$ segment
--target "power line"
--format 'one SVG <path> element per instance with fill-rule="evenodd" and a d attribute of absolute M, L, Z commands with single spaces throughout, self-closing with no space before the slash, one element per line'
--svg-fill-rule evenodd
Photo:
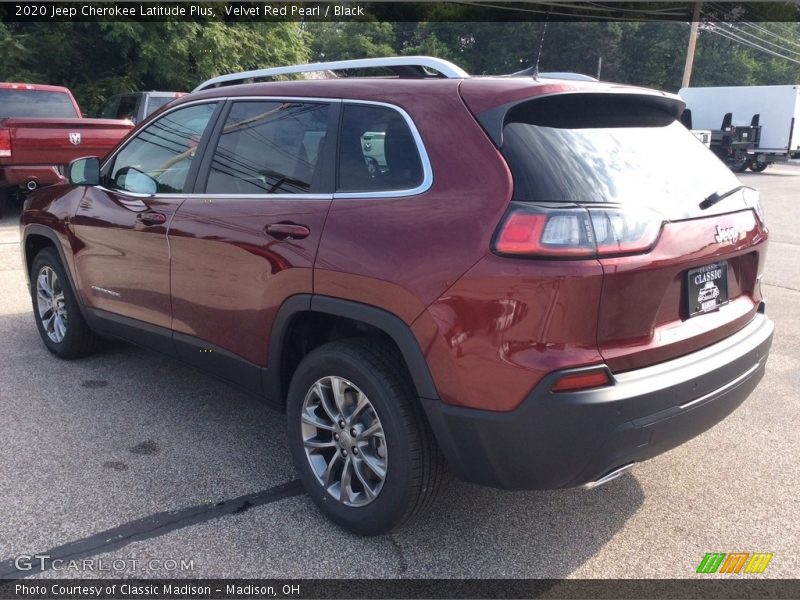
<path fill-rule="evenodd" d="M 742 21 L 732 21 L 725 19 L 718 19 L 710 18 L 709 21 L 723 22 L 730 27 L 734 27 L 734 23 L 752 28 L 772 37 L 785 44 L 790 44 L 799 47 L 797 30 L 792 30 L 790 26 L 783 23 L 775 22 L 770 23 L 773 28 L 781 26 L 789 28 L 782 29 L 784 35 L 790 37 L 785 37 L 757 23 Z M 715 16 L 734 16 L 735 7 L 732 11 L 727 7 L 719 3 L 709 2 L 705 4 L 710 10 L 710 16 L 713 17 L 715 12 L 720 13 Z M 756 37 L 759 41 L 776 45 L 754 34 L 748 33 L 751 37 Z M 782 45 L 779 49 L 783 50 Z"/>
<path fill-rule="evenodd" d="M 800 53 L 796 50 L 791 50 L 780 45 L 738 28 L 732 24 L 726 23 L 724 27 L 739 34 L 753 39 L 757 42 L 771 46 L 778 49 L 780 51 L 795 55 L 800 59 Z"/>
<path fill-rule="evenodd" d="M 779 35 L 755 23 L 743 22 L 741 24 L 763 32 L 763 33 L 771 36 L 785 44 L 790 44 L 796 46 L 800 49 L 800 43 L 794 40 Z"/>
<path fill-rule="evenodd" d="M 708 24 L 711 26 L 703 30 L 719 35 L 742 45 L 745 45 L 782 59 L 798 64 L 800 64 L 800 60 L 795 59 L 778 53 L 758 45 L 753 42 L 728 31 L 721 29 L 715 24 Z"/>
<path fill-rule="evenodd" d="M 549 7 L 559 7 L 576 9 L 579 8 L 590 8 L 582 4 L 546 3 L 540 5 L 548 7 L 546 10 L 529 8 L 519 8 L 465 0 L 453 0 L 459 4 L 514 12 L 542 14 L 548 14 L 552 16 L 576 17 L 581 13 L 576 13 L 560 12 Z M 642 22 L 642 18 L 632 17 L 628 18 L 617 15 L 592 14 L 590 18 L 594 19 L 615 22 L 623 21 L 630 22 Z"/>
<path fill-rule="evenodd" d="M 789 56 L 763 46 L 751 39 L 737 35 L 742 32 L 728 24 L 725 24 L 728 29 L 722 29 L 725 33 L 739 41 L 748 45 L 753 48 L 763 51 L 777 57 L 800 63 L 800 54 L 793 51 L 789 51 L 794 56 Z M 787 52 L 784 48 L 777 46 L 782 51 Z M 764 42 L 760 38 L 756 38 L 761 42 Z"/>

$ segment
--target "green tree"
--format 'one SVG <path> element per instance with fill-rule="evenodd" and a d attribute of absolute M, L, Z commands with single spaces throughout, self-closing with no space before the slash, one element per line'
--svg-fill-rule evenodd
<path fill-rule="evenodd" d="M 86 113 L 95 114 L 107 97 L 116 93 L 147 89 L 188 91 L 207 78 L 225 73 L 302 62 L 308 59 L 308 43 L 299 23 L 285 23 L 163 22 L 159 23 L 123 22 L 80 23 L 79 22 L 11 24 L 4 29 L 11 42 L 6 42 L 0 29 L 0 43 L 16 45 L 15 61 L 0 63 L 0 81 L 22 77 L 25 81 L 63 85 L 71 89 Z"/>
<path fill-rule="evenodd" d="M 305 28 L 310 38 L 310 53 L 313 61 L 329 61 L 388 56 L 395 54 L 395 50 L 393 46 L 394 38 L 394 29 L 392 24 L 387 22 L 361 21 L 349 21 L 347 22 L 310 22 L 305 24 Z"/>
<path fill-rule="evenodd" d="M 737 85 L 763 85 L 794 84 L 800 82 L 800 64 L 774 55 L 767 50 L 800 60 L 800 32 L 796 23 L 761 23 L 754 27 L 733 23 L 732 27 L 724 24 L 715 26 L 722 36 L 708 29 L 700 31 L 691 85 L 696 86 Z M 761 50 L 738 41 L 727 38 L 723 34 L 734 35 L 758 45 L 766 50 Z"/>
<path fill-rule="evenodd" d="M 25 61 L 27 53 L 24 44 L 23 36 L 15 36 L 5 23 L 0 22 L 0 56 L 2 56 L 3 70 L 6 80 L 13 80 L 26 79 L 28 75 L 22 65 Z"/>
<path fill-rule="evenodd" d="M 618 80 L 621 82 L 667 90 L 675 92 L 679 89 L 682 77 L 689 32 L 689 27 L 683 23 L 646 22 L 648 23 L 633 23 L 624 25 L 620 45 Z"/>

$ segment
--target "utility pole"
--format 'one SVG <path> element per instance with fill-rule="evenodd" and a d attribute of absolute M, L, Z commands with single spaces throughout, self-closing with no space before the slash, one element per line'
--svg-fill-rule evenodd
<path fill-rule="evenodd" d="M 696 2 L 694 6 L 694 10 L 692 19 L 683 78 L 681 87 L 684 88 L 689 86 L 692 71 L 699 25 L 701 8 L 702 2 Z"/>

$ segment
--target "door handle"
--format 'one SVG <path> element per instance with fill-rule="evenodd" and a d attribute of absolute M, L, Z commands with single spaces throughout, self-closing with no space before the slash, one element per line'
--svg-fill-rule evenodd
<path fill-rule="evenodd" d="M 274 223 L 266 226 L 264 230 L 266 234 L 279 240 L 289 240 L 306 238 L 311 232 L 308 226 L 292 223 Z"/>
<path fill-rule="evenodd" d="M 164 224 L 167 219 L 166 215 L 153 211 L 147 211 L 142 213 L 138 213 L 136 218 L 140 222 L 145 225 L 153 225 Z"/>

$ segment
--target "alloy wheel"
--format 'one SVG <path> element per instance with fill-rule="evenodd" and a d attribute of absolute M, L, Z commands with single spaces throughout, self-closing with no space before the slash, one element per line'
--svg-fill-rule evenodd
<path fill-rule="evenodd" d="M 63 288 L 56 272 L 49 266 L 43 266 L 40 270 L 36 279 L 36 296 L 39 318 L 46 333 L 51 341 L 58 343 L 62 342 L 67 332 L 68 319 Z"/>
<path fill-rule="evenodd" d="M 388 456 L 384 430 L 376 412 L 368 397 L 354 384 L 340 377 L 328 376 L 316 381 L 306 394 L 301 413 L 301 425 L 304 451 L 317 481 L 334 498 L 347 506 L 356 507 L 365 506 L 377 498 L 384 484 L 387 472 Z"/>

